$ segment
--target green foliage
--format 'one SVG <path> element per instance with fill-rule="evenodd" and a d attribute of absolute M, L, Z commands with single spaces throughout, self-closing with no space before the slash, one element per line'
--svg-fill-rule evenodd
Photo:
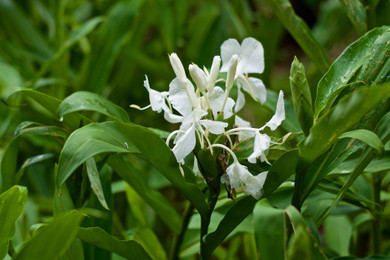
<path fill-rule="evenodd" d="M 388 259 L 390 255 L 389 223 L 390 119 L 390 54 L 389 3 L 385 1 L 342 0 L 314 1 L 262 0 L 258 1 L 202 1 L 142 0 L 99 1 L 83 0 L 37 1 L 0 0 L 0 113 L 0 259 L 188 259 L 315 259 Z M 237 140 L 205 131 L 213 144 L 229 146 L 239 162 L 253 175 L 268 171 L 259 201 L 245 194 L 242 189 L 232 189 L 220 179 L 234 159 L 220 147 L 204 150 L 201 143 L 180 165 L 165 140 L 169 137 L 172 143 L 181 132 L 170 133 L 179 126 L 165 123 L 161 114 L 133 109 L 132 103 L 143 107 L 150 103 L 148 92 L 143 85 L 146 73 L 154 90 L 165 92 L 174 76 L 167 54 L 177 52 L 185 65 L 194 62 L 209 69 L 213 55 L 220 55 L 220 44 L 229 38 L 236 38 L 239 42 L 248 36 L 261 40 L 265 54 L 265 71 L 260 76 L 267 89 L 267 101 L 261 106 L 247 98 L 247 106 L 237 114 L 257 125 L 264 125 L 275 113 L 279 89 L 284 91 L 286 119 L 277 131 L 263 130 L 271 136 L 271 147 L 253 164 L 247 160 L 254 150 L 256 137 Z M 228 129 L 234 127 L 234 120 L 228 120 Z M 231 95 L 237 97 L 237 88 L 233 87 Z"/>

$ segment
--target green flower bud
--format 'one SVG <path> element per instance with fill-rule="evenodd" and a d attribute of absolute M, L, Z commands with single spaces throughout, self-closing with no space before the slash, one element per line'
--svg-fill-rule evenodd
<path fill-rule="evenodd" d="M 307 136 L 311 127 L 313 124 L 313 108 L 311 95 L 309 86 L 306 78 L 305 71 L 303 64 L 295 57 L 292 63 L 290 73 L 290 84 L 292 96 L 293 106 L 304 134 Z"/>

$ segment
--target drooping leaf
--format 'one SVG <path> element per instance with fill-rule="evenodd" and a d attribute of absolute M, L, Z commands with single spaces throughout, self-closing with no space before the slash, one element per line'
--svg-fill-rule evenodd
<path fill-rule="evenodd" d="M 91 244 L 98 247 L 108 250 L 128 259 L 134 259 L 147 260 L 152 259 L 145 250 L 140 244 L 133 240 L 121 240 L 114 237 L 110 235 L 100 228 L 96 227 L 84 228 L 78 228 L 77 237 L 83 241 Z"/>
<path fill-rule="evenodd" d="M 73 210 L 62 215 L 57 216 L 51 223 L 37 231 L 35 236 L 34 236 L 27 242 L 23 246 L 17 254 L 15 259 L 36 259 L 49 260 L 56 259 L 63 255 L 72 243 L 77 233 L 79 225 L 84 216 L 78 211 Z"/>
<path fill-rule="evenodd" d="M 69 113 L 77 111 L 81 111 L 88 110 L 97 112 L 103 114 L 116 120 L 119 120 L 128 123 L 130 122 L 128 115 L 124 109 L 118 106 L 107 99 L 101 96 L 91 92 L 81 91 L 76 92 L 64 99 L 58 109 L 58 117 L 60 118 Z"/>
<path fill-rule="evenodd" d="M 358 130 L 354 130 L 347 132 L 346 132 L 339 136 L 339 138 L 351 138 L 358 139 L 377 150 L 380 153 L 382 153 L 384 148 L 382 141 L 379 138 L 374 132 L 364 129 L 356 129 Z"/>
<path fill-rule="evenodd" d="M 378 87 L 369 87 L 357 89 L 350 94 L 343 97 L 335 107 L 317 121 L 310 130 L 310 135 L 298 145 L 300 151 L 300 155 L 306 162 L 311 162 L 328 149 L 338 138 L 342 133 L 348 130 L 358 122 L 362 117 L 366 113 L 382 100 L 387 97 L 390 92 L 390 84 L 385 84 Z"/>
<path fill-rule="evenodd" d="M 146 128 L 132 124 L 128 124 L 117 122 L 105 122 L 103 123 L 95 123 L 88 125 L 73 132 L 66 142 L 60 155 L 57 186 L 61 186 L 77 167 L 91 157 L 100 153 L 132 153 L 142 157 L 150 163 L 157 169 L 178 189 L 194 204 L 201 214 L 207 212 L 207 205 L 202 192 L 196 185 L 186 182 L 181 173 L 174 155 L 161 138 L 154 132 Z"/>
<path fill-rule="evenodd" d="M 390 31 L 389 27 L 384 26 L 370 31 L 346 48 L 342 54 L 334 62 L 318 84 L 315 105 L 315 110 L 314 117 L 317 118 L 328 111 L 340 93 L 348 86 L 354 83 L 360 83 L 363 81 L 367 84 L 380 84 L 386 82 L 385 76 L 389 73 L 390 58 L 386 57 L 390 36 Z M 354 78 L 357 72 L 361 76 Z M 369 78 L 375 75 L 374 79 Z"/>
<path fill-rule="evenodd" d="M 6 256 L 8 252 L 9 242 L 14 236 L 15 232 L 15 223 L 18 218 L 22 213 L 24 209 L 27 199 L 27 188 L 20 186 L 14 186 L 0 195 L 0 235 L 0 258 L 2 259 Z"/>
<path fill-rule="evenodd" d="M 266 0 L 267 3 L 272 9 L 284 26 L 294 38 L 303 50 L 309 57 L 317 66 L 321 71 L 325 72 L 329 66 L 329 62 L 326 57 L 325 52 L 323 48 L 314 38 L 310 29 L 304 21 L 300 17 L 296 15 L 293 8 L 288 0 Z"/>

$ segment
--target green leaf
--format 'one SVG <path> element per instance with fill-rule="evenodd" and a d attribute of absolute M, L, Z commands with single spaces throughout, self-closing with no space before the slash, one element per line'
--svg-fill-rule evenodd
<path fill-rule="evenodd" d="M 131 163 L 126 160 L 124 155 L 111 155 L 108 161 L 109 164 L 118 175 L 129 184 L 148 205 L 155 210 L 156 214 L 160 217 L 175 234 L 179 234 L 180 230 L 181 222 L 181 218 L 176 211 L 170 204 L 164 196 L 163 196 L 157 191 L 148 186 L 147 182 L 142 176 L 142 172 L 134 167 Z"/>
<path fill-rule="evenodd" d="M 284 26 L 294 38 L 299 45 L 302 49 L 317 66 L 321 71 L 325 72 L 329 66 L 329 62 L 326 57 L 325 52 L 323 48 L 314 38 L 310 29 L 304 21 L 300 17 L 296 15 L 289 1 L 287 0 L 265 0 L 268 4 Z"/>
<path fill-rule="evenodd" d="M 360 0 L 340 0 L 341 3 L 348 17 L 352 23 L 355 29 L 359 35 L 363 35 L 367 30 L 367 22 L 366 11 L 365 7 L 361 2 Z"/>
<path fill-rule="evenodd" d="M 351 138 L 358 139 L 377 150 L 381 155 L 383 152 L 384 146 L 382 142 L 379 138 L 374 132 L 364 129 L 356 129 L 358 130 L 354 130 L 347 132 L 346 132 L 339 136 L 340 140 L 342 138 Z"/>
<path fill-rule="evenodd" d="M 386 51 L 390 38 L 390 28 L 385 27 L 376 28 L 367 33 L 349 46 L 344 51 L 331 66 L 318 84 L 315 105 L 315 110 L 314 117 L 317 118 L 328 111 L 342 90 L 353 83 L 359 83 L 363 81 L 369 84 L 379 84 L 385 82 L 385 75 L 389 72 L 390 68 L 388 67 L 390 60 L 386 55 Z M 353 78 L 358 71 L 360 76 L 355 79 Z M 376 77 L 379 72 L 379 78 L 375 77 L 371 78 L 374 74 Z"/>
<path fill-rule="evenodd" d="M 53 222 L 37 231 L 35 235 L 27 242 L 23 246 L 19 252 L 17 253 L 16 260 L 23 259 L 34 259 L 49 260 L 56 259 L 63 255 L 72 243 L 77 233 L 79 225 L 84 216 L 78 211 L 73 210 L 63 215 L 60 215 L 54 218 Z"/>
<path fill-rule="evenodd" d="M 107 203 L 105 199 L 103 190 L 100 179 L 99 172 L 97 168 L 96 163 L 93 157 L 90 158 L 86 160 L 86 168 L 91 187 L 96 196 L 101 204 L 105 209 L 109 210 Z"/>
<path fill-rule="evenodd" d="M 261 201 L 255 205 L 253 213 L 254 222 L 253 223 L 255 231 L 257 249 L 262 259 L 277 260 L 282 259 L 286 259 L 285 253 L 286 233 L 286 219 L 284 211 L 285 210 L 274 208 L 266 201 Z"/>
<path fill-rule="evenodd" d="M 24 50 L 31 53 L 37 60 L 42 61 L 46 60 L 50 57 L 52 53 L 48 44 L 37 29 L 33 25 L 32 21 L 28 19 L 14 1 L 8 0 L 2 0 L 0 3 L 0 22 L 2 29 L 6 33 L 7 37 L 11 38 L 15 42 L 20 43 L 20 44 Z"/>
<path fill-rule="evenodd" d="M 289 241 L 288 248 L 288 260 L 299 260 L 303 259 L 312 260 L 323 260 L 327 259 L 326 255 L 320 250 L 320 246 L 315 240 L 309 230 L 305 225 L 300 225 L 295 229 L 295 233 L 292 236 Z"/>
<path fill-rule="evenodd" d="M 26 168 L 37 163 L 50 159 L 54 158 L 55 156 L 56 155 L 52 153 L 48 153 L 46 154 L 42 154 L 34 156 L 31 157 L 24 161 L 24 162 L 21 167 L 18 171 L 15 176 L 15 182 L 18 183 L 24 172 Z"/>
<path fill-rule="evenodd" d="M 237 226 L 251 213 L 257 201 L 253 198 L 251 196 L 247 196 L 234 204 L 228 211 L 225 215 L 215 231 L 208 234 L 204 239 L 206 244 L 205 247 L 205 256 L 209 257 L 212 253 Z"/>
<path fill-rule="evenodd" d="M 338 104 L 316 122 L 311 129 L 309 136 L 298 145 L 300 151 L 300 155 L 305 161 L 309 162 L 313 161 L 330 147 L 335 142 L 342 133 L 348 130 L 352 127 L 371 109 L 383 99 L 387 97 L 390 92 L 390 84 L 385 84 L 379 87 L 369 87 L 356 89 L 353 93 L 347 95 L 340 100 Z"/>
<path fill-rule="evenodd" d="M 152 259 L 140 244 L 133 240 L 121 240 L 114 237 L 105 232 L 103 229 L 97 227 L 83 228 L 79 227 L 77 234 L 77 237 L 82 240 L 93 245 L 107 250 L 117 254 L 128 259 L 138 259 L 142 260 L 147 259 Z"/>
<path fill-rule="evenodd" d="M 382 158 L 372 160 L 368 166 L 364 169 L 364 172 L 378 172 L 390 170 L 390 152 L 385 152 Z M 340 173 L 345 174 L 349 174 L 352 172 L 358 161 L 358 158 L 345 161 L 329 173 L 338 174 Z"/>
<path fill-rule="evenodd" d="M 71 174 L 83 163 L 88 159 L 98 154 L 107 152 L 124 153 L 126 152 L 137 153 L 138 151 L 131 139 L 127 137 L 126 130 L 124 126 L 120 124 L 116 124 L 112 122 L 107 122 L 103 123 L 92 123 L 73 132 L 67 140 L 61 152 L 59 160 L 59 166 L 57 180 L 57 186 L 60 187 Z"/>
<path fill-rule="evenodd" d="M 206 213 L 208 207 L 205 201 L 204 196 L 199 187 L 193 184 L 186 182 L 181 173 L 174 155 L 161 138 L 156 133 L 146 128 L 132 124 L 128 124 L 117 122 L 93 123 L 77 130 L 71 134 L 64 146 L 59 159 L 59 166 L 57 182 L 57 186 L 61 186 L 77 167 L 91 157 L 100 153 L 132 153 L 142 157 L 150 163 L 157 169 L 179 190 L 191 201 L 201 214 Z"/>
<path fill-rule="evenodd" d="M 137 228 L 134 235 L 134 240 L 139 243 L 152 258 L 156 260 L 166 260 L 167 256 L 165 251 L 157 237 L 155 233 L 149 228 Z"/>
<path fill-rule="evenodd" d="M 295 173 L 295 169 L 298 161 L 298 149 L 293 149 L 279 157 L 273 164 L 269 171 L 263 187 L 263 196 L 261 197 L 266 197 L 270 195 L 284 182 L 293 174 Z"/>
<path fill-rule="evenodd" d="M 95 43 L 92 47 L 89 58 L 87 62 L 85 71 L 82 74 L 81 84 L 86 90 L 100 93 L 105 85 L 111 72 L 114 62 L 123 46 L 134 31 L 130 29 L 135 15 L 144 1 L 143 0 L 129 1 L 118 1 L 109 11 L 107 17 L 100 29 L 95 39 Z"/>
<path fill-rule="evenodd" d="M 36 102 L 43 107 L 46 111 L 46 115 L 52 118 L 57 119 L 57 112 L 61 102 L 61 100 L 36 90 L 30 89 L 22 89 L 15 92 L 10 95 L 7 99 L 7 104 L 17 106 L 19 105 L 20 98 L 25 98 L 30 99 Z M 79 127 L 81 122 L 90 122 L 91 120 L 77 113 L 64 116 L 63 121 L 66 125 L 74 129 Z"/>
<path fill-rule="evenodd" d="M 353 230 L 352 224 L 349 219 L 345 214 L 340 216 L 330 216 L 326 218 L 323 225 L 324 229 L 324 236 L 327 246 L 334 251 L 339 255 L 349 255 L 349 251 Z"/>
<path fill-rule="evenodd" d="M 0 259 L 2 259 L 7 255 L 8 251 L 9 241 L 14 237 L 15 231 L 15 223 L 18 218 L 22 213 L 24 209 L 27 199 L 27 189 L 24 187 L 18 186 L 14 186 L 0 195 L 0 235 Z"/>
<path fill-rule="evenodd" d="M 107 99 L 101 96 L 91 92 L 82 91 L 76 92 L 64 99 L 58 109 L 58 117 L 60 118 L 69 113 L 77 111 L 83 111 L 88 110 L 97 112 L 103 114 L 116 120 L 119 120 L 128 123 L 130 122 L 127 112 L 122 108 L 116 105 Z"/>

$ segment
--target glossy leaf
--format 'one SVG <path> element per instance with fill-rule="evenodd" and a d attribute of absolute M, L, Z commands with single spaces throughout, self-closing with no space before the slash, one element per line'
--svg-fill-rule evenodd
<path fill-rule="evenodd" d="M 374 80 L 368 80 L 368 77 L 374 72 L 384 74 L 388 73 L 390 67 L 383 70 L 380 69 L 386 65 L 386 51 L 382 51 L 387 47 L 382 45 L 388 44 L 390 37 L 390 31 L 389 27 L 381 27 L 372 30 L 347 47 L 331 66 L 318 84 L 315 105 L 315 110 L 314 117 L 317 118 L 328 111 L 340 93 L 349 85 L 355 82 L 355 81 L 351 81 L 360 68 L 364 67 L 360 77 L 356 80 L 357 84 L 364 79 L 367 84 L 379 84 L 382 82 L 377 82 Z M 373 49 L 374 45 L 379 45 L 379 50 Z M 381 59 L 378 59 L 380 55 Z M 385 76 L 379 76 L 383 78 Z"/>
<path fill-rule="evenodd" d="M 310 135 L 298 145 L 300 151 L 300 155 L 306 162 L 311 162 L 328 149 L 337 139 L 342 133 L 348 130 L 358 122 L 362 117 L 365 114 L 383 99 L 387 97 L 390 92 L 390 84 L 386 84 L 379 87 L 362 88 L 356 89 L 353 93 L 342 98 L 336 106 L 314 124 L 310 131 Z"/>
<path fill-rule="evenodd" d="M 367 30 L 367 20 L 366 11 L 365 7 L 360 0 L 340 0 L 345 11 L 352 24 L 359 35 L 363 35 Z"/>
<path fill-rule="evenodd" d="M 108 162 L 115 172 L 133 188 L 151 208 L 153 208 L 157 214 L 176 235 L 180 232 L 180 227 L 181 219 L 177 212 L 170 204 L 164 196 L 163 196 L 157 191 L 148 186 L 144 178 L 142 178 L 142 173 L 133 166 L 132 167 L 131 163 L 125 160 L 124 155 L 113 155 L 109 158 Z"/>
<path fill-rule="evenodd" d="M 297 16 L 288 0 L 266 0 L 267 3 L 272 9 L 284 26 L 294 38 L 303 50 L 308 56 L 317 66 L 321 71 L 325 72 L 329 66 L 329 62 L 326 57 L 325 52 L 322 46 L 317 42 L 313 36 L 311 31 L 307 24 L 298 16 Z"/>
<path fill-rule="evenodd" d="M 21 249 L 17 254 L 16 259 L 36 259 L 49 260 L 56 259 L 63 255 L 69 247 L 76 236 L 79 224 L 83 218 L 82 214 L 74 210 L 62 215 L 57 216 L 53 221 L 53 222 L 37 231 L 37 234 L 30 239 Z"/>
<path fill-rule="evenodd" d="M 382 153 L 384 148 L 382 141 L 379 138 L 374 132 L 364 129 L 356 129 L 358 130 L 354 130 L 347 132 L 346 132 L 339 136 L 339 138 L 351 138 L 358 139 L 375 149 L 380 153 Z"/>
<path fill-rule="evenodd" d="M 83 228 L 79 227 L 77 234 L 77 237 L 83 241 L 91 244 L 98 247 L 108 250 L 128 259 L 137 259 L 144 260 L 152 259 L 146 252 L 140 244 L 133 240 L 121 240 L 114 237 L 105 232 L 103 229 L 97 227 Z"/>
<path fill-rule="evenodd" d="M 15 223 L 18 218 L 22 213 L 24 209 L 27 199 L 27 189 L 24 187 L 18 186 L 14 186 L 0 195 L 0 235 L 0 258 L 3 259 L 7 254 L 9 245 L 9 241 L 14 237 L 15 231 Z"/>
<path fill-rule="evenodd" d="M 147 128 L 131 124 L 126 124 L 118 122 L 106 122 L 102 123 L 96 123 L 88 125 L 73 132 L 66 142 L 60 155 L 57 186 L 61 186 L 77 167 L 91 157 L 100 153 L 133 153 L 141 156 L 149 162 L 156 168 L 177 188 L 190 200 L 199 211 L 202 214 L 207 212 L 207 206 L 202 192 L 196 185 L 186 182 L 182 176 L 176 160 L 172 151 L 168 148 L 163 140 L 155 133 Z"/>
<path fill-rule="evenodd" d="M 131 121 L 130 120 L 126 111 L 122 108 L 116 105 L 107 99 L 103 97 L 91 92 L 80 91 L 76 92 L 64 99 L 58 109 L 58 117 L 60 118 L 69 113 L 77 111 L 83 111 L 88 110 L 97 112 L 103 114 L 116 120 L 119 120 L 127 123 Z"/>

